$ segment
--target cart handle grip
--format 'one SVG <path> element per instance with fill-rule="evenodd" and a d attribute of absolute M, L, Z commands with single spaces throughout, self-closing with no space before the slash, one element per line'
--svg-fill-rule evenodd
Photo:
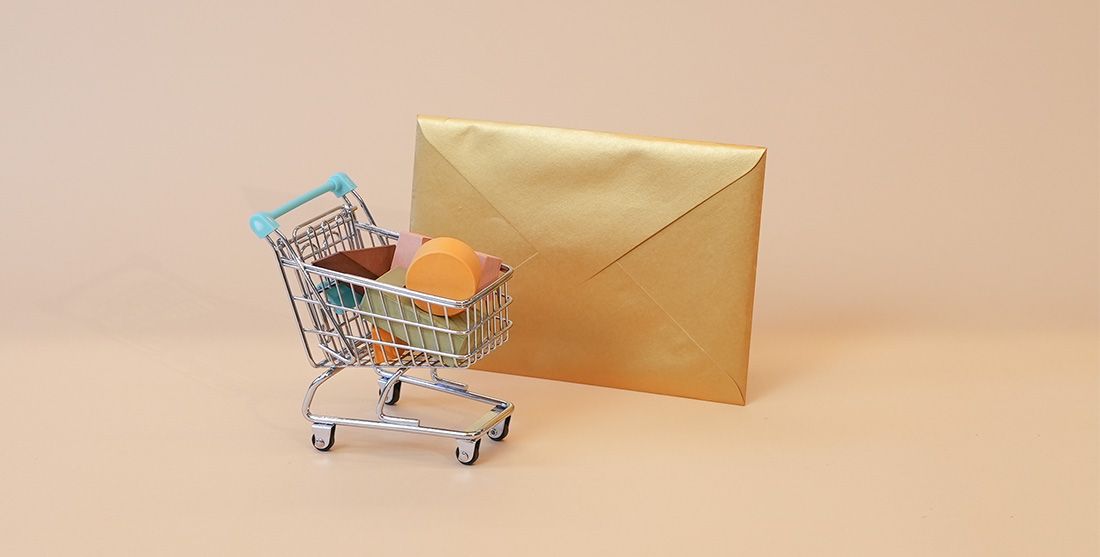
<path fill-rule="evenodd" d="M 333 175 L 323 184 L 293 199 L 271 211 L 255 213 L 250 219 L 250 227 L 257 237 L 264 238 L 279 228 L 276 219 L 314 199 L 330 192 L 339 197 L 343 197 L 357 188 L 356 184 L 344 173 L 340 172 Z"/>

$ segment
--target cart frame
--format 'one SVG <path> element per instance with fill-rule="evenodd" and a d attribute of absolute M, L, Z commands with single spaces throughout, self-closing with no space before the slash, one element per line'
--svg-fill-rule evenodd
<path fill-rule="evenodd" d="M 482 437 L 502 441 L 509 433 L 513 403 L 470 391 L 467 385 L 439 377 L 438 368 L 467 368 L 506 342 L 510 328 L 508 284 L 513 269 L 502 263 L 500 277 L 467 300 L 451 300 L 315 266 L 311 263 L 340 251 L 390 245 L 400 235 L 378 226 L 351 179 L 340 172 L 318 187 L 269 212 L 256 213 L 249 221 L 254 234 L 267 240 L 275 254 L 309 362 L 314 368 L 326 368 L 308 386 L 300 411 L 312 425 L 312 445 L 323 452 L 334 446 L 336 426 L 370 428 L 451 438 L 457 442 L 455 457 L 465 465 L 477 461 Z M 423 426 L 419 419 L 388 414 L 384 407 L 397 404 L 404 383 L 489 405 L 491 409 L 464 429 Z M 372 417 L 358 418 L 314 413 L 310 406 L 319 387 L 344 369 L 351 367 L 372 367 L 378 375 L 378 396 Z M 328 192 L 334 194 L 343 203 L 295 227 L 289 236 L 280 231 L 277 218 Z M 414 347 L 378 333 L 398 329 L 431 341 L 430 346 Z M 444 314 L 440 319 L 427 320 L 410 305 L 415 303 L 430 313 Z M 429 369 L 428 379 L 407 374 L 416 367 Z M 453 318 L 446 312 L 431 312 L 440 308 L 463 310 Z"/>

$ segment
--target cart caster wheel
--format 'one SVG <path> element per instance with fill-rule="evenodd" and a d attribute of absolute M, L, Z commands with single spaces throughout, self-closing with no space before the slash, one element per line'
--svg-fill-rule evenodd
<path fill-rule="evenodd" d="M 466 442 L 460 442 L 455 452 L 456 458 L 461 464 L 468 465 L 473 465 L 479 458 L 480 438 L 472 443 Z"/>
<path fill-rule="evenodd" d="M 311 438 L 311 442 L 315 449 L 324 452 L 330 450 L 334 443 L 336 426 L 333 424 L 313 424 L 313 434 Z"/>
<path fill-rule="evenodd" d="M 488 435 L 489 438 L 494 441 L 502 441 L 509 435 L 511 416 L 507 416 L 504 421 L 489 430 Z"/>
<path fill-rule="evenodd" d="M 397 404 L 400 399 L 402 382 L 398 381 L 393 387 L 390 392 L 389 396 L 385 402 L 386 405 L 393 405 Z M 382 389 L 379 389 L 379 397 L 382 393 Z"/>

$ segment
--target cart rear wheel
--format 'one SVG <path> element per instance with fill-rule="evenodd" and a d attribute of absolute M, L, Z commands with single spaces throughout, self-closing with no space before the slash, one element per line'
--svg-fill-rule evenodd
<path fill-rule="evenodd" d="M 324 452 L 330 450 L 334 443 L 336 426 L 333 424 L 314 424 L 313 429 L 314 433 L 311 437 L 311 443 L 315 449 Z"/>
<path fill-rule="evenodd" d="M 505 420 L 491 429 L 488 433 L 489 438 L 494 441 L 501 441 L 507 437 L 509 433 L 511 416 L 507 416 Z"/>
<path fill-rule="evenodd" d="M 465 465 L 473 465 L 479 457 L 480 439 L 479 439 L 474 442 L 472 451 L 467 448 L 465 448 L 461 445 L 455 449 L 455 455 L 459 462 Z"/>
<path fill-rule="evenodd" d="M 385 402 L 386 405 L 393 405 L 397 404 L 400 399 L 402 382 L 398 381 L 393 387 L 390 392 L 389 396 Z M 379 389 L 379 397 L 382 393 L 382 389 Z"/>

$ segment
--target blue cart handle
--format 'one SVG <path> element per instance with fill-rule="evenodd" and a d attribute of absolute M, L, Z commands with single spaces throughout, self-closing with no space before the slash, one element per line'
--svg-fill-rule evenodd
<path fill-rule="evenodd" d="M 342 197 L 355 190 L 357 186 L 346 174 L 341 172 L 333 175 L 323 184 L 291 200 L 272 211 L 255 213 L 250 219 L 250 227 L 257 237 L 264 238 L 276 230 L 279 226 L 276 219 L 314 199 L 330 192 L 338 197 Z"/>

